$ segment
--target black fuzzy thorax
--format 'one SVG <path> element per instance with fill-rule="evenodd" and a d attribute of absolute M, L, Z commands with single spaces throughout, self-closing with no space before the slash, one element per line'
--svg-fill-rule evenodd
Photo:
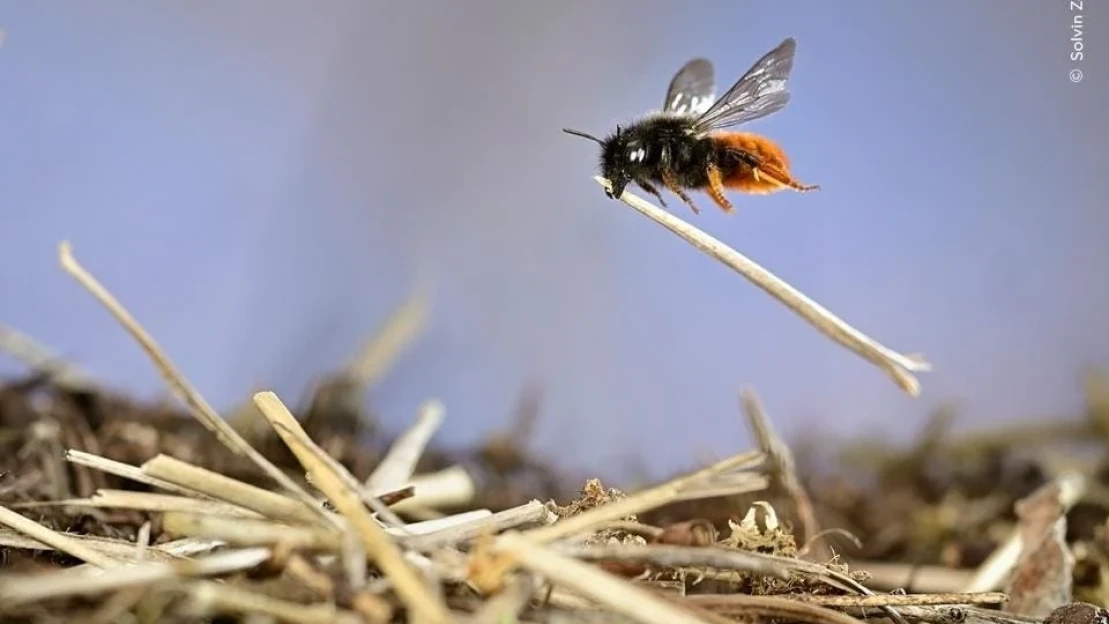
<path fill-rule="evenodd" d="M 647 118 L 620 129 L 605 139 L 601 153 L 601 174 L 618 186 L 631 181 L 644 181 L 661 184 L 663 171 L 669 170 L 678 185 L 687 188 L 699 188 L 708 185 L 708 167 L 718 159 L 716 144 L 709 139 L 695 136 L 692 132 L 692 118 L 672 115 L 660 115 Z M 635 160 L 630 156 L 640 149 L 644 151 L 642 160 Z"/>

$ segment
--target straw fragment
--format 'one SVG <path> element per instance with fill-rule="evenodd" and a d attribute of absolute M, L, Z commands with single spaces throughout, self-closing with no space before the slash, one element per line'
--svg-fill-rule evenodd
<path fill-rule="evenodd" d="M 65 569 L 57 572 L 0 577 L 0 606 L 6 607 L 68 596 L 95 595 L 130 587 L 142 586 L 180 577 L 195 577 L 219 575 L 253 568 L 270 558 L 272 552 L 265 548 L 253 548 L 218 553 L 203 558 L 165 562 L 150 562 L 127 566 L 118 566 L 93 575 L 82 569 Z"/>
<path fill-rule="evenodd" d="M 147 475 L 204 493 L 225 502 L 237 505 L 256 512 L 266 517 L 296 523 L 319 524 L 322 510 L 317 507 L 309 506 L 281 494 L 263 489 L 188 463 L 160 453 L 143 464 L 142 470 Z"/>
<path fill-rule="evenodd" d="M 401 436 L 393 444 L 386 455 L 365 482 L 365 488 L 371 492 L 376 493 L 403 487 L 412 476 L 416 465 L 431 438 L 442 422 L 444 407 L 440 401 L 430 400 L 422 404 L 416 422 Z"/>
<path fill-rule="evenodd" d="M 929 372 L 932 366 L 918 354 L 904 355 L 887 348 L 859 331 L 761 266 L 720 241 L 679 218 L 632 193 L 625 190 L 620 198 L 622 202 L 669 230 L 698 249 L 732 269 L 778 300 L 834 341 L 874 364 L 889 375 L 899 387 L 912 397 L 920 395 L 920 385 L 913 372 Z M 611 190 L 610 182 L 598 175 L 593 179 L 606 189 Z"/>
<path fill-rule="evenodd" d="M 428 590 L 414 569 L 406 562 L 397 546 L 364 506 L 359 491 L 350 489 L 328 461 L 320 458 L 323 453 L 308 437 L 284 404 L 271 392 L 260 392 L 253 396 L 256 405 L 311 476 L 313 480 L 357 532 L 368 555 L 393 582 L 398 594 L 414 615 L 431 624 L 446 623 L 451 619 L 445 604 Z"/>
<path fill-rule="evenodd" d="M 74 258 L 69 241 L 63 241 L 59 246 L 59 259 L 62 269 L 76 280 L 93 295 L 132 336 L 148 355 L 173 393 L 189 407 L 194 416 L 226 446 L 235 453 L 247 457 L 280 485 L 308 504 L 315 502 L 306 491 L 255 449 L 226 421 L 218 414 L 176 368 L 155 341 L 138 322 L 104 286 Z"/>
<path fill-rule="evenodd" d="M 58 532 L 52 530 L 3 506 L 0 506 L 0 523 L 33 539 L 100 568 L 108 568 L 117 566 L 121 562 L 77 540 Z"/>

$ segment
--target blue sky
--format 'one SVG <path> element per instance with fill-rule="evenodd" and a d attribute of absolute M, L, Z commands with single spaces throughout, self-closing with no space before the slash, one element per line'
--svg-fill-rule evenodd
<path fill-rule="evenodd" d="M 618 469 L 641 453 L 660 471 L 749 446 L 737 408 L 739 386 L 753 386 L 780 427 L 795 434 L 910 436 L 940 402 L 957 400 L 966 426 L 1007 418 L 1066 417 L 1080 407 L 1079 375 L 1086 366 L 1109 364 L 1109 239 L 1105 57 L 1093 26 L 1079 84 L 1068 81 L 1071 20 L 1066 2 L 630 2 L 530 4 L 491 1 L 390 3 L 334 0 L 314 8 L 289 0 L 246 0 L 226 4 L 102 2 L 22 3 L 0 0 L 0 138 L 0 320 L 30 333 L 112 383 L 152 397 L 163 390 L 146 358 L 89 296 L 56 267 L 57 242 L 69 238 L 79 259 L 123 300 L 213 403 L 230 406 L 256 386 L 272 387 L 290 402 L 383 320 L 420 274 L 433 275 L 437 285 L 429 330 L 369 398 L 393 429 L 404 426 L 424 398 L 437 396 L 448 408 L 440 440 L 463 444 L 504 423 L 523 384 L 536 379 L 547 389 L 536 445 L 567 465 Z M 876 339 L 901 352 L 922 351 L 934 365 L 917 400 L 906 397 L 879 370 L 828 340 L 744 280 L 601 192 L 593 181 L 596 146 L 559 132 L 566 125 L 598 133 L 660 105 L 670 75 L 692 55 L 713 58 L 720 83 L 731 81 L 787 35 L 799 41 L 789 108 L 748 128 L 781 141 L 802 180 L 823 186 L 819 193 L 734 197 L 736 215 L 723 215 L 705 197 L 699 218 L 671 200 L 676 212 L 753 258 Z M 1088 24 L 1105 23 L 1105 10 L 1086 0 Z"/>

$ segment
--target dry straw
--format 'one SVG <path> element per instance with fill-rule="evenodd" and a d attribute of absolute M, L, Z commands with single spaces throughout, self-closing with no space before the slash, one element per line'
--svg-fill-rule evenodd
<path fill-rule="evenodd" d="M 315 500 L 300 486 L 255 449 L 231 426 L 216 411 L 176 368 L 153 338 L 107 289 L 75 259 L 69 241 L 63 241 L 59 246 L 59 261 L 62 269 L 90 292 L 132 336 L 151 359 L 167 384 L 177 397 L 190 408 L 197 420 L 205 426 L 226 446 L 236 454 L 247 457 L 276 482 L 309 506 L 315 504 Z"/>
<path fill-rule="evenodd" d="M 677 235 L 698 249 L 729 267 L 777 299 L 833 340 L 871 362 L 887 373 L 905 392 L 914 397 L 919 396 L 920 386 L 913 373 L 930 371 L 931 367 L 920 354 L 906 355 L 893 351 L 867 336 L 755 262 L 718 240 L 668 212 L 625 190 L 619 199 L 629 206 Z M 606 189 L 611 190 L 611 184 L 601 176 L 593 178 Z"/>
<path fill-rule="evenodd" d="M 358 536 L 367 554 L 393 582 L 396 590 L 411 611 L 423 623 L 447 623 L 451 618 L 445 604 L 431 593 L 418 574 L 403 557 L 402 551 L 372 516 L 364 505 L 359 491 L 343 477 L 330 458 L 309 439 L 293 416 L 273 392 L 261 392 L 254 395 L 254 403 L 311 476 L 313 480 L 351 525 Z"/>

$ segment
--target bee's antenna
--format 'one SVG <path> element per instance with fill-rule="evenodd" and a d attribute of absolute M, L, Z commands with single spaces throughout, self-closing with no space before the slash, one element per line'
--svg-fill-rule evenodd
<path fill-rule="evenodd" d="M 603 145 L 603 141 L 594 136 L 584 132 L 576 130 L 563 128 L 563 131 L 569 134 L 574 135 L 588 139 L 596 142 Z"/>

